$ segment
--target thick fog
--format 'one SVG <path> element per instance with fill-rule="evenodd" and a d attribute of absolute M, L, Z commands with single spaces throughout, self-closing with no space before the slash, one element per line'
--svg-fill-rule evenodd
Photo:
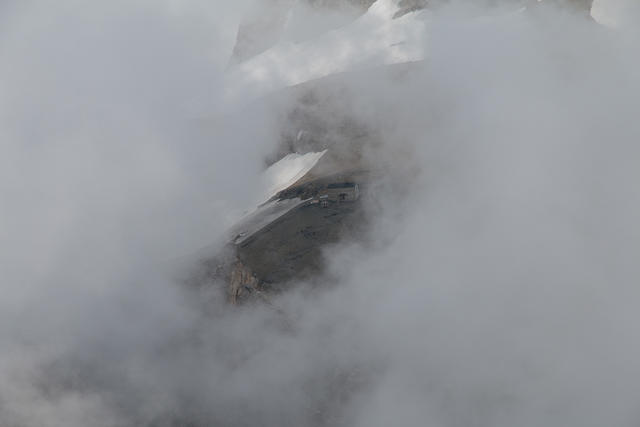
<path fill-rule="evenodd" d="M 239 25 L 252 1 L 129 1 L 89 2 L 66 0 L 61 2 L 13 1 L 0 7 L 0 426 L 390 426 L 636 426 L 640 423 L 639 230 L 640 93 L 638 11 L 621 0 L 595 2 L 606 26 L 562 8 L 546 7 L 525 14 L 508 2 L 481 6 L 458 0 L 431 11 L 423 47 L 427 60 L 393 73 L 360 71 L 336 77 L 342 93 L 322 115 L 351 117 L 368 128 L 377 142 L 363 150 L 379 172 L 368 209 L 371 225 L 365 242 L 344 242 L 325 251 L 330 271 L 313 288 L 302 282 L 268 304 L 228 305 L 220 282 L 194 290 L 182 280 L 193 254 L 215 253 L 230 226 L 256 201 L 266 160 L 277 148 L 289 109 L 295 108 L 296 97 L 274 96 L 225 107 L 226 83 Z M 309 28 L 347 22 L 331 12 Z M 313 9 L 304 9 L 304 19 L 313 21 Z"/>

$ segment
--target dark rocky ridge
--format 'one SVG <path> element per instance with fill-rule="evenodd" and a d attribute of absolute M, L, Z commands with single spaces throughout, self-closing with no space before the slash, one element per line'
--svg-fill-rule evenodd
<path fill-rule="evenodd" d="M 370 196 L 367 185 L 370 174 L 365 171 L 351 171 L 315 179 L 307 177 L 279 193 L 273 200 L 285 200 L 295 198 L 307 200 L 241 240 L 231 239 L 220 253 L 203 260 L 199 272 L 191 281 L 198 286 L 207 286 L 212 283 L 223 284 L 230 302 L 236 304 L 257 299 L 269 299 L 270 295 L 279 293 L 289 288 L 292 282 L 304 281 L 312 283 L 326 272 L 324 251 L 331 245 L 345 241 L 356 242 L 365 240 L 368 223 L 367 208 Z M 357 181 L 361 189 L 359 198 L 354 201 L 331 201 L 322 206 L 318 201 L 319 194 L 334 182 Z"/>
<path fill-rule="evenodd" d="M 389 149 L 378 129 L 372 127 L 371 121 L 364 120 L 354 99 L 358 98 L 356 84 L 364 79 L 399 81 L 412 76 L 412 71 L 423 68 L 423 62 L 379 67 L 363 71 L 342 73 L 288 88 L 257 101 L 280 113 L 280 142 L 267 159 L 266 167 L 289 154 L 327 151 L 311 170 L 289 187 L 279 192 L 271 201 L 296 199 L 305 200 L 317 199 L 318 195 L 332 183 L 350 182 L 357 183 L 361 190 L 361 197 L 355 202 L 330 203 L 325 209 L 317 204 L 302 204 L 237 244 L 231 231 L 227 246 L 219 253 L 205 258 L 197 275 L 196 285 L 207 286 L 213 283 L 224 286 L 230 302 L 238 304 L 256 300 L 268 301 L 271 295 L 285 291 L 295 282 L 328 283 L 325 252 L 332 245 L 349 242 L 366 244 L 372 209 L 376 204 L 376 193 L 371 184 L 394 174 L 384 163 L 388 157 L 382 151 Z M 406 185 L 398 184 L 398 195 Z"/>
<path fill-rule="evenodd" d="M 362 201 L 351 202 L 332 203 L 326 208 L 316 204 L 303 205 L 286 214 L 266 227 L 236 248 L 238 258 L 245 266 L 250 266 L 251 270 L 260 283 L 260 287 L 269 291 L 280 291 L 287 288 L 287 284 L 293 280 L 308 280 L 321 273 L 325 264 L 323 250 L 326 245 L 337 243 L 344 239 L 353 241 L 363 235 L 366 218 Z"/>

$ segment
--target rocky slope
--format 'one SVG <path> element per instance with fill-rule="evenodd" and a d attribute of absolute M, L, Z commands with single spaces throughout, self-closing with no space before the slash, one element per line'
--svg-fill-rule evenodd
<path fill-rule="evenodd" d="M 390 172 L 379 160 L 385 156 L 375 153 L 382 145 L 381 137 L 376 130 L 358 120 L 358 114 L 350 114 L 348 91 L 343 83 L 349 75 L 341 74 L 301 83 L 273 93 L 270 98 L 280 98 L 288 106 L 282 123 L 280 144 L 267 160 L 272 164 L 292 153 L 322 153 L 320 160 L 308 171 L 238 223 L 230 232 L 227 245 L 221 253 L 203 261 L 199 282 L 224 282 L 229 301 L 236 304 L 255 299 L 268 299 L 270 294 L 284 291 L 294 281 L 312 283 L 319 276 L 326 274 L 324 252 L 333 245 L 345 241 L 363 241 L 366 237 L 369 211 L 375 200 L 375 191 L 370 190 L 372 179 Z M 398 21 L 401 26 L 424 26 L 423 18 L 416 19 L 423 10 L 437 3 L 424 0 L 309 0 L 298 2 L 287 0 L 271 0 L 262 5 L 262 13 L 255 14 L 241 26 L 234 55 L 234 62 L 250 61 L 246 65 L 253 73 L 260 64 L 250 62 L 264 51 L 273 50 L 291 20 L 292 9 L 303 6 L 324 10 L 349 10 L 349 20 L 359 25 L 370 24 L 369 29 L 374 36 L 380 23 Z M 422 63 L 401 61 L 395 65 L 384 65 L 354 72 L 355 78 L 383 75 L 401 78 Z M 592 0 L 546 0 L 555 1 L 580 11 L 589 12 Z M 378 16 L 379 20 L 366 21 L 367 15 Z M 529 5 L 532 10 L 539 6 L 539 1 Z M 348 188 L 342 194 L 335 188 Z M 357 197 L 348 192 L 357 189 Z M 406 33 L 399 33 L 402 41 Z M 306 46 L 314 46 L 312 39 Z M 279 57 L 285 64 L 288 59 Z"/>

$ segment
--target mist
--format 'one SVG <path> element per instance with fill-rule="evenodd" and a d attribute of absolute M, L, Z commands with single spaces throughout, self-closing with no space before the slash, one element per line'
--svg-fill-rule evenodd
<path fill-rule="evenodd" d="M 183 281 L 194 254 L 213 253 L 224 243 L 226 230 L 253 204 L 263 185 L 262 174 L 284 133 L 297 125 L 286 121 L 300 97 L 275 91 L 226 104 L 236 32 L 252 2 L 113 1 L 88 3 L 68 0 L 54 6 L 43 2 L 9 2 L 0 9 L 0 357 L 0 426 L 348 426 L 428 425 L 433 426 L 634 426 L 640 423 L 638 276 L 640 194 L 638 187 L 640 85 L 637 16 L 620 1 L 596 2 L 606 26 L 552 5 L 524 15 L 512 1 L 480 6 L 461 1 L 442 5 L 427 14 L 422 48 L 426 60 L 391 73 L 366 68 L 331 76 L 339 88 L 313 113 L 330 126 L 344 116 L 367 128 L 372 141 L 363 152 L 381 173 L 373 185 L 375 198 L 367 208 L 370 224 L 365 242 L 345 242 L 325 250 L 329 271 L 314 284 L 298 283 L 268 304 L 228 305 L 221 282 L 194 289 Z M 313 8 L 302 8 L 308 34 L 355 19 L 352 10 L 315 15 Z"/>

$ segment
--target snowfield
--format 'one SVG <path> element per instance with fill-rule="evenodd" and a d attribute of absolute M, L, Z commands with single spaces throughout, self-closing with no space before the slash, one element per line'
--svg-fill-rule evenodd
<path fill-rule="evenodd" d="M 350 24 L 323 34 L 317 38 L 298 43 L 283 41 L 264 52 L 230 69 L 227 77 L 225 99 L 227 105 L 237 105 L 242 100 L 253 99 L 285 87 L 292 86 L 330 75 L 359 68 L 416 61 L 424 59 L 424 41 L 426 37 L 429 12 L 425 10 L 409 13 L 397 19 L 392 18 L 399 8 L 393 0 L 379 0 L 363 15 Z"/>
<path fill-rule="evenodd" d="M 312 152 L 304 154 L 291 153 L 272 165 L 264 172 L 263 179 L 266 188 L 261 202 L 265 202 L 303 177 L 308 171 L 312 169 L 315 165 L 326 152 L 328 150 L 324 150 L 320 152 Z"/>

